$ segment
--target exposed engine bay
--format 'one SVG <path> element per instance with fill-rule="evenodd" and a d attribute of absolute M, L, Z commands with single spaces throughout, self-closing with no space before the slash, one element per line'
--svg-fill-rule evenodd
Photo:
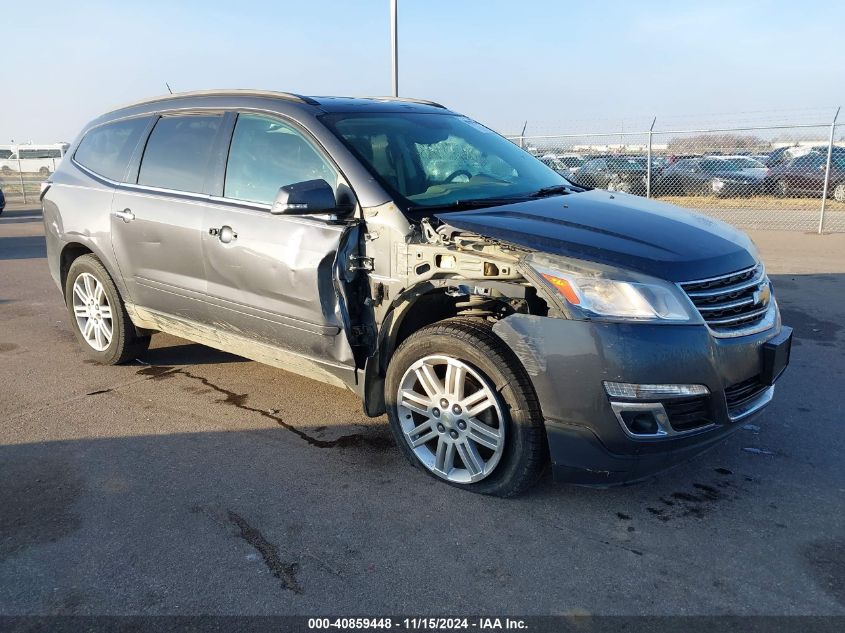
<path fill-rule="evenodd" d="M 437 219 L 423 218 L 418 225 L 414 225 L 404 247 L 396 253 L 396 270 L 408 281 L 398 294 L 404 299 L 434 292 L 449 305 L 453 315 L 481 317 L 497 320 L 514 313 L 545 315 L 550 311 L 547 301 L 539 295 L 535 287 L 521 272 L 520 261 L 530 250 L 455 228 Z M 384 288 L 376 288 L 373 297 L 377 309 L 386 297 Z"/>

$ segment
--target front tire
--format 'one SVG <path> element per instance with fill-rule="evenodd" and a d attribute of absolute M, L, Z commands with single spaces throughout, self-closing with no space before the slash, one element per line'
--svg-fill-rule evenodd
<path fill-rule="evenodd" d="M 845 202 L 845 183 L 840 183 L 835 186 L 833 193 L 833 198 L 838 202 Z"/>
<path fill-rule="evenodd" d="M 404 341 L 391 359 L 386 378 L 385 396 L 391 429 L 404 455 L 415 465 L 441 481 L 477 493 L 506 497 L 520 493 L 535 483 L 548 460 L 548 449 L 540 406 L 529 377 L 511 349 L 492 332 L 492 326 L 484 320 L 458 317 L 446 320 L 421 329 Z"/>
<path fill-rule="evenodd" d="M 99 259 L 91 253 L 75 259 L 69 269 L 65 285 L 65 297 L 74 334 L 87 355 L 98 362 L 108 365 L 120 364 L 136 358 L 146 350 L 151 337 L 137 335 L 126 311 L 125 306 L 113 281 Z"/>

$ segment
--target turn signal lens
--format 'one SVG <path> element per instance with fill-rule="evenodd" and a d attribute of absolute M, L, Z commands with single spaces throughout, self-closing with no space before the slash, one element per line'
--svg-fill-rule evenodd
<path fill-rule="evenodd" d="M 638 384 L 604 381 L 604 387 L 609 396 L 631 399 L 656 399 L 707 395 L 710 391 L 705 385 L 695 384 Z"/>
<path fill-rule="evenodd" d="M 541 273 L 544 278 L 555 287 L 562 296 L 571 304 L 576 305 L 580 305 L 580 299 L 578 295 L 567 280 L 545 273 Z"/>

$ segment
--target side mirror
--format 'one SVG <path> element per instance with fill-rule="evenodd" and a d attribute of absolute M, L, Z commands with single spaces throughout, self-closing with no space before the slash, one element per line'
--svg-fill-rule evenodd
<path fill-rule="evenodd" d="M 330 185 L 323 178 L 290 184 L 280 188 L 270 210 L 271 214 L 278 215 L 302 215 L 331 213 L 337 210 L 337 205 L 334 193 Z"/>

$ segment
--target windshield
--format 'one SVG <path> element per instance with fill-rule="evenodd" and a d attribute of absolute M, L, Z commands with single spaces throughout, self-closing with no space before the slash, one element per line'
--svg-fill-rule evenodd
<path fill-rule="evenodd" d="M 465 117 L 451 114 L 417 113 L 344 113 L 322 117 L 324 121 L 359 158 L 393 196 L 407 207 L 437 207 L 458 202 L 490 200 L 528 196 L 543 188 L 570 184 L 565 179 L 538 159 L 489 129 Z"/>

